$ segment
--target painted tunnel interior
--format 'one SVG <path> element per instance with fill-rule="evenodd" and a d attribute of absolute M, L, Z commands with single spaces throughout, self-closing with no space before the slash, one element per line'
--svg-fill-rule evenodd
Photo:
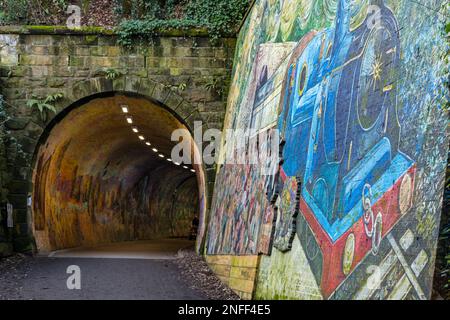
<path fill-rule="evenodd" d="M 141 240 L 174 237 L 185 237 L 190 234 L 193 218 L 199 214 L 199 190 L 195 168 L 181 165 L 170 158 L 172 147 L 177 143 L 170 140 L 173 130 L 186 128 L 173 114 L 153 102 L 142 97 L 131 97 L 120 94 L 104 97 L 97 97 L 71 110 L 51 128 L 36 153 L 33 174 L 32 207 L 33 226 L 37 249 L 42 252 L 80 246 L 87 246 L 129 240 Z"/>

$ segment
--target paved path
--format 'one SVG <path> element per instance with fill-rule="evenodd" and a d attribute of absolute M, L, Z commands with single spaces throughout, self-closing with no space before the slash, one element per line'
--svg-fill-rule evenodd
<path fill-rule="evenodd" d="M 117 243 L 89 248 L 79 248 L 56 251 L 49 254 L 48 257 L 69 258 L 98 258 L 143 259 L 155 259 L 159 260 L 164 259 L 175 259 L 179 249 L 188 247 L 193 245 L 195 242 L 181 239 L 166 239 L 164 240 L 134 241 Z"/>
<path fill-rule="evenodd" d="M 187 286 L 181 278 L 178 268 L 173 259 L 178 249 L 191 245 L 191 242 L 175 240 L 131 242 L 93 248 L 68 250 L 53 253 L 48 257 L 39 256 L 31 264 L 28 271 L 28 275 L 22 282 L 21 296 L 25 299 L 176 299 L 184 300 L 205 299 L 202 295 Z M 81 290 L 68 290 L 67 285 L 67 280 L 70 275 L 66 273 L 68 267 L 74 265 L 81 269 Z"/>

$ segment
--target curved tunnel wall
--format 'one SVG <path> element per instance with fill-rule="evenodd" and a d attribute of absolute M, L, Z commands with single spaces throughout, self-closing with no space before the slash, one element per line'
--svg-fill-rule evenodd
<path fill-rule="evenodd" d="M 199 203 L 197 195 L 197 181 L 188 173 L 181 173 L 172 171 L 165 168 L 158 168 L 148 174 L 139 181 L 128 196 L 127 201 L 127 207 L 131 211 L 129 217 L 136 219 L 135 227 L 136 233 L 134 237 L 139 239 L 143 239 L 156 236 L 161 237 L 171 236 L 176 237 L 186 237 L 189 233 L 192 220 L 198 208 Z M 139 226 L 145 226 L 145 228 L 139 228 Z"/>
<path fill-rule="evenodd" d="M 168 160 L 174 143 L 170 139 L 172 131 L 186 127 L 170 113 L 149 100 L 117 94 L 111 97 L 96 98 L 71 111 L 53 127 L 37 152 L 33 176 L 33 227 L 38 250 L 45 251 L 119 241 L 188 236 L 193 216 L 199 215 L 199 190 L 194 167 L 183 168 Z M 126 116 L 132 117 L 132 124 L 127 123 Z M 122 106 L 127 106 L 128 113 L 123 113 Z M 138 128 L 138 133 L 133 132 L 131 128 Z M 140 134 L 145 140 L 139 139 Z"/>

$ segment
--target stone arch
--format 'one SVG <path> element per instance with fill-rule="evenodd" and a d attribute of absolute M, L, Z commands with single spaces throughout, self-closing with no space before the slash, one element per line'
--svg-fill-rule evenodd
<path fill-rule="evenodd" d="M 46 140 L 52 128 L 74 109 L 83 105 L 96 98 L 111 97 L 117 95 L 123 95 L 131 97 L 143 98 L 157 105 L 170 113 L 188 128 L 192 135 L 194 133 L 194 121 L 201 121 L 203 131 L 209 127 L 203 119 L 198 109 L 188 101 L 184 99 L 174 90 L 162 84 L 146 79 L 135 77 L 123 76 L 125 77 L 113 80 L 102 77 L 88 79 L 76 82 L 69 88 L 65 90 L 64 98 L 56 104 L 57 112 L 47 119 L 44 125 L 43 131 L 35 145 L 31 163 L 29 167 L 28 182 L 29 182 L 28 193 L 30 197 L 33 190 L 33 171 L 36 165 L 36 156 L 40 147 Z M 203 245 L 208 213 L 214 180 L 210 179 L 215 176 L 211 174 L 211 167 L 202 166 L 201 176 L 197 176 L 198 186 L 203 189 L 204 197 L 203 202 L 199 204 L 203 209 L 200 219 L 201 226 L 197 240 L 197 249 L 199 250 Z M 28 209 L 28 216 L 32 218 L 32 210 L 30 206 Z M 31 225 L 32 221 L 28 221 L 29 228 Z"/>
<path fill-rule="evenodd" d="M 91 78 L 76 82 L 67 91 L 67 95 L 63 102 L 65 106 L 69 107 L 92 96 L 102 94 L 107 94 L 113 92 L 123 92 L 129 94 L 133 94 L 140 95 L 149 99 L 170 111 L 179 118 L 193 131 L 194 125 L 194 121 L 200 121 L 207 126 L 207 124 L 204 120 L 198 109 L 174 90 L 167 86 L 149 79 L 131 76 L 123 76 L 113 80 L 102 77 Z M 63 112 L 66 108 L 61 109 Z"/>

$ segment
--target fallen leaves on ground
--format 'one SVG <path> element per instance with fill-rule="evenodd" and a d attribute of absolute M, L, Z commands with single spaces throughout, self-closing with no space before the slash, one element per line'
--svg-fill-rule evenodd
<path fill-rule="evenodd" d="M 30 266 L 29 265 L 32 259 L 31 257 L 26 255 L 20 254 L 16 254 L 9 257 L 0 258 L 0 300 L 17 300 L 22 298 L 21 293 L 22 288 L 20 284 L 23 279 L 27 277 Z"/>
<path fill-rule="evenodd" d="M 239 296 L 237 295 L 216 276 L 201 256 L 197 255 L 193 247 L 180 250 L 176 261 L 180 269 L 183 279 L 191 288 L 204 294 L 208 298 L 212 300 L 239 300 Z"/>

